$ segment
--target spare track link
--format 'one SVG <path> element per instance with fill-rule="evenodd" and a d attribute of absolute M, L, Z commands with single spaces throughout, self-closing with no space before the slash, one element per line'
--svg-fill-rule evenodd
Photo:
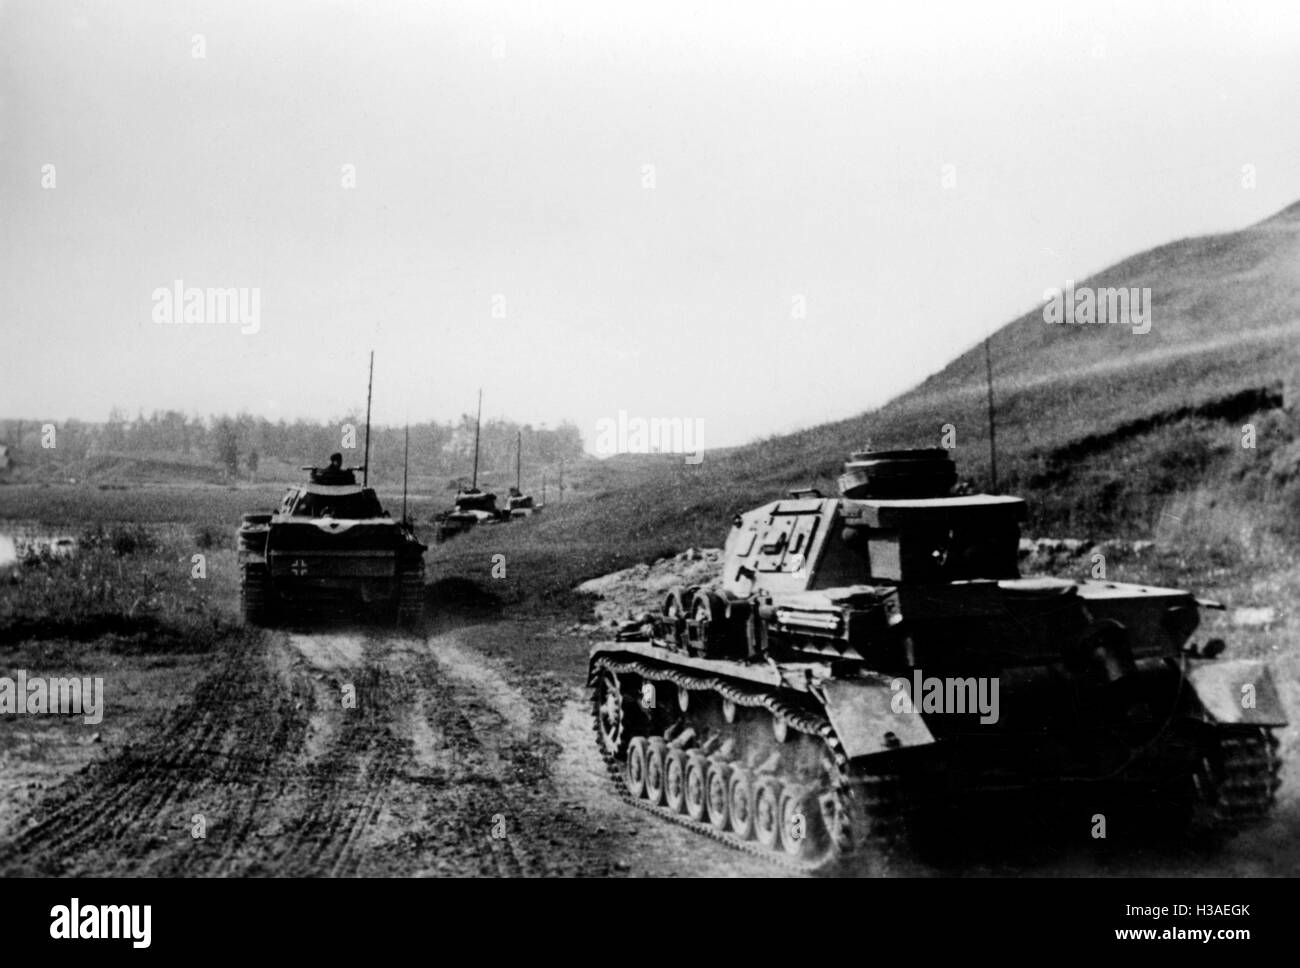
<path fill-rule="evenodd" d="M 589 678 L 589 686 L 602 669 L 618 674 L 632 673 L 650 681 L 666 681 L 685 689 L 716 692 L 740 706 L 765 708 L 774 716 L 784 720 L 791 729 L 822 739 L 834 764 L 834 787 L 841 798 L 854 786 L 858 786 L 868 818 L 879 808 L 897 808 L 892 776 L 854 776 L 849 761 L 832 726 L 824 716 L 800 707 L 764 690 L 746 688 L 714 676 L 690 673 L 637 660 L 622 660 L 602 656 L 593 663 Z M 627 803 L 740 851 L 801 873 L 828 873 L 855 856 L 841 842 L 837 855 L 828 860 L 806 861 L 717 829 L 707 822 L 697 821 L 669 809 L 632 796 L 623 780 L 624 766 L 598 742 L 608 772 L 619 796 Z M 898 826 L 885 827 L 872 829 L 870 839 L 876 841 L 865 848 L 884 851 L 901 832 Z M 598 722 L 595 727 L 599 741 Z"/>

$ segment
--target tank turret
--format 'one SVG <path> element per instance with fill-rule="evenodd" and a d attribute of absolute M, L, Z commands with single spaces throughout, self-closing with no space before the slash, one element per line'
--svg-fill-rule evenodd
<path fill-rule="evenodd" d="M 842 497 L 853 499 L 872 498 L 921 498 L 946 496 L 957 482 L 956 467 L 947 450 L 940 449 L 899 450 L 854 452 L 844 466 L 844 472 L 838 480 Z"/>

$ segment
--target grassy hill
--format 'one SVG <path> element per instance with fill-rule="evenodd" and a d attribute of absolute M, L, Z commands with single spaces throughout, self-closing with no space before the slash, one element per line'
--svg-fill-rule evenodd
<path fill-rule="evenodd" d="M 1136 255 L 1074 285 L 1151 289 L 1152 326 L 1145 335 L 1123 325 L 1047 325 L 1038 305 L 992 336 L 1000 490 L 1024 494 L 1032 503 L 1027 533 L 1157 539 L 1166 544 L 1212 548 L 1221 558 L 1290 550 L 1300 535 L 1300 426 L 1282 407 L 1287 377 L 1300 372 L 1294 347 L 1300 343 L 1300 210 L 1300 204 L 1238 232 L 1176 241 Z M 875 412 L 707 455 L 696 467 L 668 456 L 614 457 L 589 473 L 584 499 L 552 506 L 532 524 L 483 530 L 435 551 L 436 566 L 474 577 L 506 598 L 556 603 L 579 580 L 694 545 L 719 544 L 734 513 L 780 496 L 791 487 L 813 485 L 830 494 L 847 452 L 866 446 L 938 445 L 944 424 L 956 428 L 958 470 L 984 490 L 989 488 L 984 345 L 977 344 L 916 387 Z M 503 580 L 488 578 L 492 553 L 515 563 Z M 905 353 L 906 335 L 901 332 L 888 350 Z M 866 339 L 857 352 L 876 352 Z"/>

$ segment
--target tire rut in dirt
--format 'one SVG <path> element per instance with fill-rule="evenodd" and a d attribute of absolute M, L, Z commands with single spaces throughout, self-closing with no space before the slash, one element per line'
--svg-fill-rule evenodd
<path fill-rule="evenodd" d="M 329 748 L 309 765 L 301 781 L 307 796 L 307 808 L 280 852 L 276 867 L 277 874 L 324 876 L 356 875 L 363 867 L 365 834 L 373 827 L 410 755 L 410 743 L 393 732 L 388 717 L 413 697 L 407 680 L 367 660 L 348 684 L 355 688 L 355 707 L 344 709 L 340 700 L 341 725 Z"/>
<path fill-rule="evenodd" d="M 549 723 L 564 704 L 548 696 L 514 694 L 516 702 L 528 702 L 533 715 L 523 718 L 496 692 L 459 678 L 437 661 L 437 643 L 375 635 L 343 651 L 314 642 L 323 652 L 314 657 L 282 633 L 252 633 L 228 644 L 185 700 L 136 736 L 132 744 L 80 770 L 31 806 L 0 846 L 0 874 L 82 876 L 396 876 L 434 874 L 503 876 L 607 873 L 608 847 L 593 832 L 581 810 L 562 803 L 551 772 L 559 751 Z M 345 685 L 355 686 L 355 708 L 346 708 L 341 696 Z M 191 836 L 198 817 L 207 826 L 203 837 Z"/>
<path fill-rule="evenodd" d="M 519 736 L 493 705 L 460 684 L 426 656 L 425 661 L 411 663 L 411 688 L 417 698 L 416 715 L 422 716 L 429 731 L 440 738 L 441 751 L 447 755 L 435 765 L 409 759 L 403 779 L 414 795 L 398 805 L 407 811 L 402 837 L 374 852 L 366 864 L 384 872 L 405 869 L 415 874 L 448 873 L 506 876 L 575 872 L 586 868 L 580 858 L 590 833 L 557 803 L 548 773 L 556 752 L 554 742 L 541 729 Z"/>
<path fill-rule="evenodd" d="M 112 757 L 89 765 L 41 799 L 28 814 L 31 822 L 0 848 L 0 871 L 10 874 L 110 875 L 129 874 L 170 875 L 213 870 L 214 862 L 238 839 L 247 819 L 284 781 L 269 765 L 280 753 L 301 747 L 305 721 L 296 708 L 303 698 L 284 688 L 269 668 L 256 636 L 234 642 L 219 666 L 199 682 L 191 698 L 163 719 L 156 731 Z M 202 816 L 206 828 L 204 838 L 192 837 L 195 816 Z"/>

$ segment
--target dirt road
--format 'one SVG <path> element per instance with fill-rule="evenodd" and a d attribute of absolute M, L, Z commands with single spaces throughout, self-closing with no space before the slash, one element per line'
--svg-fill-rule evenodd
<path fill-rule="evenodd" d="M 0 842 L 0 872 L 11 875 L 319 876 L 772 874 L 764 865 L 679 830 L 663 831 L 648 817 L 625 807 L 613 794 L 590 739 L 588 715 L 576 692 L 535 680 L 525 694 L 453 630 L 418 639 L 362 630 L 306 634 L 288 631 L 250 640 L 223 658 L 182 704 L 139 741 L 72 774 L 31 807 Z"/>
<path fill-rule="evenodd" d="M 35 798 L 0 831 L 0 873 L 11 875 L 311 876 L 562 875 L 611 876 L 772 876 L 786 873 L 626 806 L 614 795 L 594 748 L 579 678 L 539 673 L 488 653 L 483 644 L 513 639 L 516 654 L 533 644 L 531 627 L 471 623 L 413 638 L 372 630 L 270 633 L 249 638 L 209 664 L 191 693 L 123 745 L 76 769 Z M 1299 818 L 1295 775 L 1289 775 L 1276 821 L 1212 856 L 1064 841 L 1033 816 L 1003 816 L 999 832 L 982 827 L 961 837 L 958 855 L 898 859 L 896 873 L 1282 874 L 1296 871 Z"/>

